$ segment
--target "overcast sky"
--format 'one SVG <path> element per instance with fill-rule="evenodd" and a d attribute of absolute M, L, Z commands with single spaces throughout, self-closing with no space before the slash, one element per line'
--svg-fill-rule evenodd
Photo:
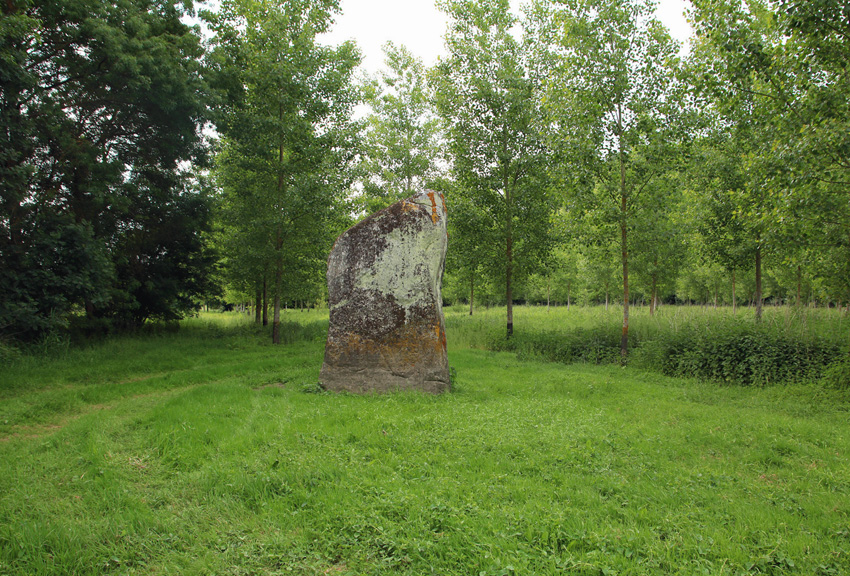
<path fill-rule="evenodd" d="M 329 44 L 334 44 L 350 39 L 354 39 L 364 55 L 363 67 L 371 74 L 383 67 L 382 45 L 388 41 L 405 45 L 428 66 L 435 64 L 439 56 L 445 55 L 443 37 L 445 33 L 447 17 L 434 6 L 434 0 L 341 0 L 342 14 L 337 16 L 335 25 L 324 41 Z M 685 44 L 691 33 L 691 29 L 684 16 L 687 0 L 658 0 L 657 16 L 668 28 L 674 38 Z M 521 3 L 517 0 L 510 0 L 515 8 Z"/>

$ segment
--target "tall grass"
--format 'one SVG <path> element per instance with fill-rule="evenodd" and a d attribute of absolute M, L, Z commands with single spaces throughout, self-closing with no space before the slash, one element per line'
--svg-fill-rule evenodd
<path fill-rule="evenodd" d="M 847 331 L 850 326 L 843 312 L 822 309 L 768 308 L 761 323 L 757 323 L 752 312 L 745 309 L 734 315 L 729 308 L 679 307 L 662 307 L 653 317 L 640 307 L 630 316 L 630 363 L 638 367 L 658 371 L 667 375 L 696 377 L 714 381 L 744 385 L 761 385 L 819 380 L 832 364 L 843 363 L 847 355 Z M 598 307 L 547 310 L 543 307 L 519 308 L 515 314 L 515 336 L 507 340 L 498 321 L 499 311 L 485 311 L 478 320 L 479 326 L 487 326 L 488 339 L 482 346 L 495 350 L 514 351 L 522 356 L 561 362 L 615 363 L 620 361 L 621 310 Z"/>

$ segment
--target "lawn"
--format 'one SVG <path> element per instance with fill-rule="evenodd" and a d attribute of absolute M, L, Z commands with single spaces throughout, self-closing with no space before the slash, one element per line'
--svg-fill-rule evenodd
<path fill-rule="evenodd" d="M 467 317 L 459 310 L 448 311 L 449 360 L 457 375 L 453 393 L 438 396 L 410 393 L 369 396 L 327 394 L 316 388 L 327 318 L 315 312 L 287 312 L 287 344 L 276 347 L 240 316 L 209 315 L 186 322 L 181 331 L 128 337 L 18 359 L 0 371 L 0 574 L 313 574 L 317 575 L 410 574 L 850 574 L 850 440 L 847 401 L 810 386 L 734 387 L 670 378 L 632 368 L 546 363 L 475 348 L 481 333 L 498 326 L 498 312 Z M 519 310 L 516 322 L 542 314 L 540 310 Z"/>

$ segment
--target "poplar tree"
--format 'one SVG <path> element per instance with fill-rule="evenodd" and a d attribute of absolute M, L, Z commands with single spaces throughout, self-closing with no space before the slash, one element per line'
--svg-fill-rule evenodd
<path fill-rule="evenodd" d="M 465 207 L 480 211 L 482 227 L 478 244 L 491 249 L 487 264 L 503 279 L 507 308 L 506 329 L 508 338 L 513 334 L 513 314 L 514 284 L 516 277 L 535 269 L 551 245 L 549 219 L 554 206 L 548 185 L 548 150 L 541 135 L 542 113 L 540 102 L 540 85 L 532 73 L 529 46 L 514 36 L 514 27 L 519 24 L 507 0 L 450 0 L 438 4 L 451 18 L 446 38 L 449 56 L 441 60 L 434 71 L 437 108 L 445 123 L 453 174 L 457 183 L 457 193 L 466 197 Z"/>
<path fill-rule="evenodd" d="M 364 143 L 364 160 L 361 166 L 366 211 L 371 213 L 401 199 L 409 197 L 426 187 L 439 174 L 439 123 L 435 113 L 423 63 L 402 45 L 398 46 L 390 42 L 383 46 L 385 57 L 385 69 L 375 78 L 370 79 L 365 88 L 365 100 L 372 112 L 367 116 Z"/>
<path fill-rule="evenodd" d="M 215 35 L 209 60 L 213 84 L 219 94 L 217 124 L 226 152 L 218 166 L 218 175 L 230 212 L 231 245 L 244 252 L 243 241 L 252 243 L 252 258 L 244 262 L 235 256 L 228 264 L 258 271 L 257 260 L 264 262 L 273 281 L 273 343 L 280 343 L 280 307 L 284 291 L 294 292 L 323 274 L 328 250 L 338 228 L 336 221 L 346 216 L 338 209 L 349 184 L 346 170 L 353 160 L 356 131 L 349 118 L 357 97 L 351 78 L 360 56 L 352 42 L 329 48 L 318 43 L 317 36 L 327 30 L 338 7 L 338 0 L 294 0 L 283 4 L 269 0 L 225 0 L 216 14 L 206 14 Z"/>
<path fill-rule="evenodd" d="M 560 151 L 562 181 L 569 194 L 568 203 L 576 218 L 594 218 L 619 246 L 622 275 L 623 318 L 620 355 L 625 360 L 628 349 L 630 295 L 630 236 L 641 213 L 653 203 L 649 197 L 656 188 L 653 183 L 668 171 L 675 156 L 677 113 L 674 94 L 678 47 L 661 24 L 653 16 L 653 3 L 647 0 L 563 0 L 557 4 L 554 21 L 559 28 L 558 42 L 554 48 L 558 63 L 549 84 L 547 103 L 551 118 L 550 143 Z"/>

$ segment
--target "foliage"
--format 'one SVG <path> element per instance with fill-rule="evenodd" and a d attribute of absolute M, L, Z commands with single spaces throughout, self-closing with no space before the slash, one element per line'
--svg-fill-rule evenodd
<path fill-rule="evenodd" d="M 825 369 L 823 376 L 822 383 L 827 387 L 846 392 L 850 392 L 850 361 L 846 357 L 831 364 Z"/>
<path fill-rule="evenodd" d="M 746 386 L 800 383 L 812 384 L 827 373 L 834 373 L 840 382 L 840 368 L 827 368 L 842 359 L 847 349 L 841 331 L 840 322 L 826 322 L 816 314 L 789 310 L 771 312 L 766 322 L 755 323 L 751 314 L 746 318 L 713 310 L 697 313 L 674 307 L 662 307 L 657 316 L 650 316 L 646 308 L 638 308 L 633 329 L 633 351 L 629 364 L 647 370 L 671 376 L 691 377 L 713 382 Z M 514 339 L 506 340 L 498 335 L 492 323 L 480 326 L 489 337 L 480 345 L 492 350 L 516 352 L 519 357 L 566 363 L 580 362 L 593 364 L 619 362 L 619 331 L 613 311 L 593 313 L 590 308 L 568 312 L 560 308 L 551 314 L 540 312 L 522 312 L 533 318 L 532 326 L 517 331 Z"/>
<path fill-rule="evenodd" d="M 649 230 L 657 223 L 646 215 L 649 206 L 665 206 L 665 201 L 656 193 L 665 189 L 657 182 L 675 163 L 679 108 L 675 105 L 677 46 L 662 25 L 652 17 L 653 4 L 642 0 L 576 0 L 562 3 L 554 18 L 557 27 L 557 43 L 552 48 L 558 63 L 550 80 L 546 94 L 550 130 L 549 139 L 563 161 L 558 172 L 568 193 L 567 204 L 575 218 L 590 220 L 610 243 L 618 242 L 621 256 L 623 295 L 622 358 L 627 356 L 629 330 L 629 292 L 630 236 L 643 217 Z"/>
<path fill-rule="evenodd" d="M 576 363 L 603 364 L 620 362 L 620 332 L 616 326 L 601 326 L 592 328 L 584 328 L 580 327 L 565 331 L 524 331 L 516 335 L 514 339 L 493 338 L 488 346 L 491 350 L 516 352 L 519 359 L 536 359 L 567 364 Z M 636 347 L 640 344 L 633 339 L 632 346 Z"/>
<path fill-rule="evenodd" d="M 366 120 L 366 131 L 364 141 L 364 159 L 360 169 L 363 173 L 363 199 L 367 213 L 372 213 L 397 201 L 414 195 L 437 176 L 440 157 L 439 138 L 439 124 L 433 110 L 433 101 L 422 61 L 418 59 L 403 45 L 397 46 L 390 42 L 383 46 L 386 69 L 376 78 L 370 78 L 365 88 L 365 101 L 372 109 Z"/>
<path fill-rule="evenodd" d="M 644 342 L 641 360 L 642 364 L 668 375 L 694 377 L 721 383 L 761 386 L 780 383 L 813 382 L 820 378 L 826 367 L 844 354 L 843 345 L 821 337 L 803 338 L 771 327 L 727 321 L 713 323 L 710 329 L 699 325 L 689 326 L 674 333 L 661 333 L 651 342 Z"/>
<path fill-rule="evenodd" d="M 445 125 L 458 205 L 463 207 L 475 224 L 464 230 L 469 236 L 463 241 L 476 247 L 470 251 L 470 258 L 484 257 L 484 263 L 491 266 L 490 275 L 503 284 L 507 306 L 506 326 L 508 336 L 512 333 L 513 282 L 538 268 L 551 247 L 549 216 L 555 208 L 554 198 L 550 193 L 547 167 L 550 158 L 541 133 L 543 119 L 540 98 L 541 84 L 535 74 L 528 43 L 516 40 L 513 31 L 518 22 L 506 0 L 475 2 L 468 0 L 447 0 L 439 5 L 451 18 L 446 38 L 449 56 L 438 64 L 433 73 L 437 109 Z M 467 262 L 462 264 L 473 279 L 478 268 Z M 449 207 L 456 202 L 449 196 Z"/>
<path fill-rule="evenodd" d="M 217 96 L 217 127 L 224 137 L 221 154 L 217 157 L 216 178 L 223 192 L 223 239 L 231 275 L 250 287 L 271 284 L 274 297 L 273 342 L 280 342 L 280 301 L 285 295 L 305 297 L 305 290 L 323 285 L 325 254 L 346 216 L 342 203 L 350 181 L 348 169 L 353 161 L 356 130 L 349 117 L 357 96 L 352 83 L 352 73 L 360 58 L 354 45 L 348 41 L 336 48 L 319 45 L 317 36 L 327 30 L 338 7 L 336 0 L 308 0 L 283 4 L 245 0 L 225 1 L 217 13 L 206 14 L 215 34 L 208 59 Z"/>
<path fill-rule="evenodd" d="M 198 61 L 201 46 L 193 30 L 181 23 L 182 6 L 167 0 L 130 0 L 118 3 L 83 0 L 23 2 L 5 2 L 0 33 L 0 195 L 0 295 L 0 333 L 30 340 L 66 324 L 71 313 L 84 308 L 88 316 L 122 320 L 129 318 L 134 326 L 151 317 L 178 317 L 194 307 L 193 299 L 206 291 L 205 275 L 209 272 L 202 234 L 207 222 L 206 196 L 194 194 L 180 163 L 202 161 L 203 152 L 198 127 L 204 120 L 203 86 Z M 149 219 L 150 213 L 175 210 L 194 217 L 170 219 L 170 226 L 189 226 L 169 231 L 182 240 L 160 242 L 162 219 Z M 130 269 L 134 263 L 155 259 L 163 266 L 146 266 L 140 275 Z M 147 284 L 144 295 L 135 290 L 138 283 Z M 178 269 L 187 273 L 162 277 Z"/>

